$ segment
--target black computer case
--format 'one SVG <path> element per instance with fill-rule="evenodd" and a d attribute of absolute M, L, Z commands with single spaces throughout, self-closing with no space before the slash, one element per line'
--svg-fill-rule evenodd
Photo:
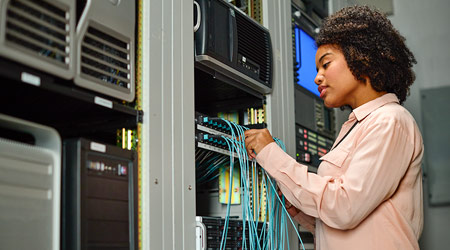
<path fill-rule="evenodd" d="M 137 187 L 137 175 L 136 152 L 113 146 L 95 142 L 83 138 L 64 140 L 63 147 L 63 172 L 62 237 L 62 249 L 70 250 L 93 249 L 126 249 L 131 250 L 138 249 L 137 208 L 138 204 Z"/>
<path fill-rule="evenodd" d="M 221 75 L 238 82 L 239 87 L 249 88 L 263 94 L 269 94 L 272 90 L 272 77 L 273 67 L 272 44 L 269 30 L 246 15 L 240 10 L 231 4 L 221 0 L 196 0 L 195 2 L 199 7 L 196 15 L 199 25 L 194 35 L 195 41 L 195 56 L 196 66 L 217 77 Z"/>

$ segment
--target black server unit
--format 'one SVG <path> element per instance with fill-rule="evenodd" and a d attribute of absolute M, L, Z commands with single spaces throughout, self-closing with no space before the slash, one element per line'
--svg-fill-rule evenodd
<path fill-rule="evenodd" d="M 194 33 L 195 43 L 195 55 L 196 67 L 215 75 L 222 74 L 231 82 L 237 81 L 237 87 L 247 90 L 249 88 L 263 94 L 269 94 L 272 90 L 272 75 L 273 67 L 272 44 L 269 30 L 246 15 L 239 9 L 235 6 L 223 0 L 196 0 L 195 2 L 198 6 L 196 16 L 199 23 L 198 30 Z"/>
<path fill-rule="evenodd" d="M 196 231 L 197 249 L 204 249 L 209 250 L 220 249 L 224 228 L 226 224 L 225 219 L 217 217 L 197 216 L 196 219 Z M 242 220 L 234 218 L 229 218 L 227 225 L 228 225 L 226 241 L 224 244 L 223 249 L 232 250 L 251 249 L 255 249 L 266 244 L 271 244 L 264 241 L 262 237 L 259 242 L 255 241 L 254 242 L 250 241 L 250 234 L 253 234 L 247 225 L 244 227 L 245 222 Z M 254 240 L 264 232 L 268 233 L 268 223 L 264 222 L 258 222 L 256 226 L 256 235 L 251 236 Z"/>
<path fill-rule="evenodd" d="M 136 152 L 125 150 L 115 146 L 103 144 L 80 138 L 64 141 L 63 156 L 63 176 L 62 249 L 72 249 L 76 250 L 87 249 L 99 249 L 131 250 L 138 249 L 137 228 L 137 175 Z"/>

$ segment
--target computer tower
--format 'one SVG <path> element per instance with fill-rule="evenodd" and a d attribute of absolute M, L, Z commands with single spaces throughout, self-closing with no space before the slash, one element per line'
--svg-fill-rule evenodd
<path fill-rule="evenodd" d="M 76 85 L 116 98 L 130 102 L 134 100 L 135 96 L 135 0 L 122 1 L 102 0 L 88 0 L 86 1 L 77 1 L 77 8 L 80 13 L 80 18 L 77 23 L 75 43 L 76 43 L 76 68 L 74 81 Z"/>
<path fill-rule="evenodd" d="M 70 250 L 99 249 L 124 249 L 131 250 L 138 249 L 137 228 L 137 174 L 136 155 L 134 151 L 125 150 L 115 146 L 99 143 L 82 138 L 65 140 L 63 144 L 63 171 L 62 240 L 62 249 Z"/>
<path fill-rule="evenodd" d="M 54 129 L 27 121 L 0 114 L 0 238 L 0 249 L 5 250 L 57 250 L 60 246 L 60 211 L 61 141 L 59 135 Z"/>
<path fill-rule="evenodd" d="M 0 56 L 40 70 L 66 79 L 72 79 L 74 75 L 74 52 L 75 22 L 75 0 L 54 0 L 50 1 L 26 0 L 0 0 Z"/>

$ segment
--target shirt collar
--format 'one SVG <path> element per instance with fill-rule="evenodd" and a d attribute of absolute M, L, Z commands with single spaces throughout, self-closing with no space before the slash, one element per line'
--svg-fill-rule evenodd
<path fill-rule="evenodd" d="M 360 106 L 353 110 L 353 112 L 356 117 L 358 121 L 360 121 L 370 114 L 372 112 L 382 106 L 388 103 L 392 103 L 394 102 L 399 103 L 399 101 L 396 95 L 392 93 L 387 93 L 382 96 L 368 102 Z"/>

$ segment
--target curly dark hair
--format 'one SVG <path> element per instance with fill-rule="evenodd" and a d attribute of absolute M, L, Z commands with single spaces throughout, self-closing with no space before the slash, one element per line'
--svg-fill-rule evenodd
<path fill-rule="evenodd" d="M 358 80 L 365 82 L 364 76 L 370 79 L 372 87 L 377 91 L 383 91 L 396 94 L 401 104 L 406 100 L 407 95 L 409 95 L 409 88 L 415 80 L 415 75 L 412 69 L 413 64 L 417 63 L 413 54 L 407 47 L 405 43 L 405 39 L 393 26 L 386 16 L 377 10 L 364 6 L 354 6 L 344 8 L 327 18 L 325 20 L 316 39 L 316 44 L 319 48 L 322 45 L 336 45 L 343 53 L 350 70 Z"/>

